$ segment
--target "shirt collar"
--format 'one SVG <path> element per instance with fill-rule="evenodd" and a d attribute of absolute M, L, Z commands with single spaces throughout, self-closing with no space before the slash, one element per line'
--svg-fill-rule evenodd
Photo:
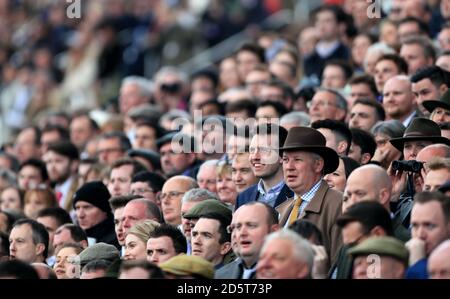
<path fill-rule="evenodd" d="M 319 188 L 321 184 L 322 180 L 322 178 L 318 180 L 319 181 L 315 183 L 312 188 L 300 196 L 304 202 L 310 202 L 315 195 Z M 298 196 L 299 195 L 295 194 L 295 198 L 298 198 Z"/>
<path fill-rule="evenodd" d="M 266 192 L 264 188 L 263 180 L 261 178 L 260 181 L 258 183 L 257 187 L 260 194 L 264 195 L 272 193 L 276 193 L 280 192 L 284 185 L 284 180 L 282 180 L 276 185 L 271 188 Z"/>

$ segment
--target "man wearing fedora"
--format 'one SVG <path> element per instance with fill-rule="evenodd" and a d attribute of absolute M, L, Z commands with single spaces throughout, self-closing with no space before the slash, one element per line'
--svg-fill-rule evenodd
<path fill-rule="evenodd" d="M 420 151 L 426 147 L 433 144 L 443 144 L 450 145 L 450 139 L 441 136 L 441 132 L 439 126 L 434 122 L 425 118 L 415 118 L 405 131 L 403 137 L 390 139 L 390 142 L 393 146 L 403 153 L 404 159 L 409 161 L 416 160 Z M 400 170 L 397 171 L 393 170 L 391 165 L 388 170 L 393 186 L 391 199 L 393 210 L 395 210 L 395 217 L 401 221 L 406 228 L 409 228 L 409 221 L 412 204 L 412 196 L 411 192 L 406 192 L 407 184 L 407 173 Z M 420 182 L 424 179 L 420 172 L 414 175 L 416 193 L 422 191 Z"/>
<path fill-rule="evenodd" d="M 341 214 L 342 208 L 342 193 L 333 189 L 330 189 L 327 183 L 323 180 L 323 176 L 336 170 L 339 163 L 339 158 L 337 154 L 333 149 L 326 147 L 326 139 L 320 132 L 314 129 L 306 127 L 293 127 L 290 130 L 283 146 L 280 150 L 283 152 L 283 164 L 284 178 L 287 185 L 295 194 L 294 196 L 276 208 L 280 214 L 280 225 L 285 226 L 289 225 L 298 219 L 306 219 L 317 225 L 323 235 L 324 245 L 330 258 L 332 263 L 335 261 L 336 255 L 342 243 L 340 230 L 336 223 L 337 217 Z"/>
<path fill-rule="evenodd" d="M 430 119 L 435 122 L 439 125 L 450 122 L 450 90 L 448 90 L 437 100 L 425 100 L 422 104 L 427 111 L 431 114 Z"/>

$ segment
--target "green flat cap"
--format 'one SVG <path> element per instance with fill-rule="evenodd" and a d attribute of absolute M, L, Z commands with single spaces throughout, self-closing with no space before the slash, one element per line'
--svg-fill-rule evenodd
<path fill-rule="evenodd" d="M 120 254 L 116 247 L 112 245 L 106 243 L 100 242 L 88 247 L 82 251 L 79 255 L 81 265 L 84 265 L 91 261 L 103 259 L 111 262 L 119 258 L 120 258 Z"/>
<path fill-rule="evenodd" d="M 390 256 L 408 264 L 409 253 L 403 243 L 395 238 L 391 237 L 371 237 L 360 244 L 350 249 L 348 253 L 353 256 L 376 254 L 383 256 Z"/>
<path fill-rule="evenodd" d="M 232 212 L 229 207 L 225 204 L 215 199 L 208 199 L 199 203 L 190 209 L 183 217 L 187 219 L 197 219 L 204 215 L 212 213 L 217 213 L 231 219 L 232 217 Z"/>
<path fill-rule="evenodd" d="M 202 258 L 201 257 L 183 254 L 175 256 L 164 262 L 158 266 L 165 272 L 179 276 L 192 276 L 209 279 L 213 279 L 215 272 L 214 265 L 210 262 Z"/>

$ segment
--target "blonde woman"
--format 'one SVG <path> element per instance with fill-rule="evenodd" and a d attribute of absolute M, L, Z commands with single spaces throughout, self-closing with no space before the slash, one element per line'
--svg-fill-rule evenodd
<path fill-rule="evenodd" d="M 140 222 L 136 224 L 130 228 L 125 239 L 125 249 L 124 260 L 145 260 L 147 256 L 146 248 L 147 242 L 150 236 L 154 229 L 160 225 L 158 222 L 151 220 L 145 220 L 147 221 Z"/>

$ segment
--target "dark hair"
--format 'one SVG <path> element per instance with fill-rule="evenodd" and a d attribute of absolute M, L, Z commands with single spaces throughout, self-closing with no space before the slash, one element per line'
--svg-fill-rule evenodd
<path fill-rule="evenodd" d="M 269 227 L 275 224 L 278 224 L 279 221 L 278 220 L 279 214 L 277 210 L 268 204 L 264 202 L 256 201 L 251 201 L 253 202 L 248 202 L 241 206 L 248 206 L 257 205 L 259 204 L 264 206 L 267 212 L 267 216 L 266 220 Z"/>
<path fill-rule="evenodd" d="M 48 124 L 42 129 L 41 134 L 41 138 L 44 133 L 50 132 L 57 131 L 59 136 L 59 141 L 69 141 L 70 139 L 70 135 L 68 129 L 59 124 Z"/>
<path fill-rule="evenodd" d="M 446 222 L 446 223 L 450 223 L 450 198 L 444 194 L 440 192 L 420 192 L 415 194 L 414 199 L 413 205 L 420 204 L 428 203 L 429 202 L 436 201 L 440 203 Z"/>
<path fill-rule="evenodd" d="M 41 142 L 40 144 L 41 134 L 41 130 L 36 126 L 27 126 L 21 130 L 19 134 L 25 131 L 26 130 L 30 129 L 34 132 L 35 136 L 34 144 L 38 146 L 40 146 Z"/>
<path fill-rule="evenodd" d="M 217 70 L 210 68 L 206 68 L 198 71 L 191 75 L 190 81 L 192 82 L 193 81 L 199 78 L 207 78 L 213 85 L 214 90 L 216 90 L 218 86 L 219 82 L 219 77 L 217 71 Z"/>
<path fill-rule="evenodd" d="M 109 203 L 112 211 L 114 212 L 116 209 L 121 208 L 126 206 L 126 204 L 132 200 L 142 198 L 140 195 L 125 195 L 121 196 L 118 196 L 112 197 L 109 199 Z"/>
<path fill-rule="evenodd" d="M 325 120 L 318 120 L 314 122 L 311 124 L 311 128 L 318 129 L 322 128 L 331 130 L 336 137 L 337 142 L 345 141 L 349 144 L 348 145 L 346 152 L 347 155 L 349 151 L 352 141 L 352 134 L 350 130 L 346 124 L 344 122 L 335 120 L 327 119 L 323 119 Z"/>
<path fill-rule="evenodd" d="M 113 162 L 111 166 L 110 167 L 110 173 L 111 173 L 113 169 L 119 168 L 126 165 L 131 165 L 133 169 L 132 172 L 131 176 L 133 176 L 138 173 L 146 170 L 146 168 L 139 162 L 128 157 L 124 157 L 126 158 L 121 158 Z"/>
<path fill-rule="evenodd" d="M 353 107 L 358 104 L 369 106 L 375 108 L 375 110 L 378 121 L 384 121 L 385 119 L 385 111 L 383 107 L 380 103 L 375 100 L 374 100 L 363 98 L 359 99 L 358 99 L 353 103 Z"/>
<path fill-rule="evenodd" d="M 109 132 L 102 134 L 99 138 L 99 140 L 104 139 L 118 139 L 121 150 L 125 152 L 132 148 L 131 142 L 130 141 L 126 135 L 122 132 L 116 131 L 111 131 L 113 132 Z"/>
<path fill-rule="evenodd" d="M 353 74 L 353 70 L 351 66 L 347 61 L 338 59 L 334 59 L 327 61 L 325 64 L 324 69 L 328 66 L 336 66 L 340 68 L 344 74 L 345 78 L 346 82 L 347 81 L 351 78 Z"/>
<path fill-rule="evenodd" d="M 272 135 L 273 133 L 274 135 L 278 134 L 279 147 L 282 147 L 287 137 L 288 132 L 285 128 L 272 123 L 265 123 L 258 125 L 256 128 L 256 134 Z M 281 152 L 280 150 L 280 154 L 281 156 Z"/>
<path fill-rule="evenodd" d="M 80 159 L 79 158 L 79 152 L 75 145 L 72 143 L 68 141 L 60 141 L 62 142 L 57 142 L 53 143 L 48 146 L 48 151 L 53 151 L 60 155 L 62 155 L 70 159 L 71 161 Z"/>
<path fill-rule="evenodd" d="M 402 24 L 411 23 L 416 23 L 420 31 L 420 33 L 424 34 L 429 35 L 429 28 L 428 24 L 421 20 L 415 17 L 411 16 L 407 16 L 399 21 L 397 27 L 397 28 L 401 26 Z"/>
<path fill-rule="evenodd" d="M 19 172 L 26 166 L 31 166 L 38 169 L 40 173 L 41 177 L 43 181 L 47 181 L 48 179 L 48 175 L 45 162 L 42 161 L 42 160 L 34 158 L 29 158 L 31 159 L 28 159 L 23 162 L 22 163 L 19 168 Z"/>
<path fill-rule="evenodd" d="M 349 175 L 357 168 L 361 166 L 357 161 L 351 158 L 344 156 L 339 158 L 344 162 L 344 170 L 346 179 L 348 179 Z"/>
<path fill-rule="evenodd" d="M 145 270 L 149 273 L 148 279 L 164 279 L 165 277 L 164 273 L 156 264 L 149 262 L 145 260 L 126 260 L 121 263 L 119 273 L 123 271 L 129 270 L 135 268 L 140 268 Z"/>
<path fill-rule="evenodd" d="M 369 87 L 375 98 L 378 96 L 378 92 L 375 81 L 372 75 L 363 74 L 361 75 L 357 75 L 351 78 L 349 82 L 349 85 L 365 84 Z"/>
<path fill-rule="evenodd" d="M 154 129 L 155 133 L 155 137 L 158 138 L 162 137 L 166 132 L 165 131 L 159 124 L 147 119 L 143 120 L 140 120 L 136 121 L 136 128 L 143 126 L 149 127 Z"/>
<path fill-rule="evenodd" d="M 74 224 L 65 224 L 63 225 L 57 229 L 56 234 L 57 234 L 63 230 L 64 229 L 65 229 L 69 230 L 71 237 L 75 242 L 88 241 L 87 238 L 86 232 L 79 226 Z"/>
<path fill-rule="evenodd" d="M 358 145 L 361 149 L 361 154 L 368 153 L 373 157 L 376 149 L 377 147 L 375 140 L 372 134 L 363 130 L 357 128 L 354 128 L 350 129 L 352 136 L 352 140 L 354 144 Z"/>
<path fill-rule="evenodd" d="M 268 82 L 264 84 L 266 86 L 278 88 L 282 90 L 283 94 L 283 99 L 285 100 L 290 98 L 293 99 L 295 98 L 295 93 L 291 86 L 290 86 L 284 82 L 279 79 L 275 78 L 273 78 Z"/>
<path fill-rule="evenodd" d="M 34 220 L 30 219 L 20 219 L 14 223 L 13 228 L 23 225 L 28 224 L 30 227 L 32 231 L 32 235 L 33 243 L 36 245 L 40 243 L 44 245 L 45 247 L 43 254 L 44 259 L 46 259 L 48 255 L 49 239 L 49 235 L 45 227 L 41 224 Z"/>
<path fill-rule="evenodd" d="M 87 118 L 92 130 L 99 130 L 99 127 L 96 121 L 89 116 L 89 113 L 86 109 L 85 111 L 79 110 L 80 111 L 75 111 L 72 115 L 71 123 L 74 119 L 79 118 Z"/>
<path fill-rule="evenodd" d="M 93 260 L 89 262 L 83 267 L 82 272 L 85 273 L 94 272 L 99 270 L 103 270 L 106 272 L 111 265 L 112 263 L 109 261 L 102 259 L 96 259 L 98 260 Z"/>
<path fill-rule="evenodd" d="M 442 84 L 449 86 L 449 73 L 438 66 L 432 65 L 434 66 L 429 66 L 419 69 L 416 73 L 411 76 L 410 80 L 412 83 L 416 83 L 424 79 L 429 79 L 435 87 L 439 88 Z"/>
<path fill-rule="evenodd" d="M 21 213 L 17 213 L 16 211 L 10 210 L 5 210 L 1 211 L 0 209 L 0 214 L 4 214 L 7 218 L 7 224 L 6 222 L 7 227 L 5 232 L 9 235 L 10 232 L 13 227 L 14 223 L 20 219 L 25 218 L 25 216 Z M 22 197 L 23 199 L 23 196 Z"/>
<path fill-rule="evenodd" d="M 236 55 L 241 52 L 245 52 L 244 51 L 253 53 L 258 59 L 260 63 L 264 63 L 266 62 L 265 53 L 265 49 L 255 43 L 245 43 L 237 50 Z"/>
<path fill-rule="evenodd" d="M 210 105 L 215 105 L 218 111 L 219 116 L 220 115 L 223 115 L 225 112 L 225 108 L 223 103 L 219 102 L 217 98 L 212 98 L 202 103 L 198 106 L 199 109 L 203 109 L 205 106 Z"/>
<path fill-rule="evenodd" d="M 318 244 L 319 245 L 323 245 L 323 240 L 322 233 L 318 227 L 313 223 L 307 220 L 302 219 L 298 219 L 289 226 L 289 230 L 290 229 L 297 233 L 302 237 L 308 240 L 312 237 L 313 237 L 317 240 Z"/>
<path fill-rule="evenodd" d="M 11 169 L 12 171 L 17 173 L 17 172 L 19 169 L 19 162 L 17 158 L 13 155 L 9 153 L 2 150 L 0 150 L 0 157 L 4 157 L 9 160 L 9 161 L 11 165 Z"/>
<path fill-rule="evenodd" d="M 73 223 L 69 213 L 65 210 L 59 207 L 50 207 L 52 208 L 47 208 L 43 210 L 42 210 L 38 213 L 37 218 L 42 217 L 51 217 L 55 219 L 57 223 L 58 227 L 65 224 L 69 223 Z"/>
<path fill-rule="evenodd" d="M 252 100 L 248 99 L 243 99 L 245 100 L 241 100 L 234 102 L 227 102 L 225 110 L 226 114 L 235 112 L 239 112 L 243 110 L 247 111 L 248 116 L 250 117 L 254 117 L 257 109 L 257 105 Z"/>
<path fill-rule="evenodd" d="M 231 240 L 231 234 L 227 232 L 227 228 L 231 223 L 231 218 L 225 216 L 225 215 L 218 213 L 206 213 L 208 214 L 201 215 L 199 219 L 203 218 L 216 220 L 219 222 L 219 226 L 218 230 L 220 234 L 219 244 L 223 244 L 226 242 L 230 242 Z"/>
<path fill-rule="evenodd" d="M 29 264 L 19 260 L 9 260 L 7 261 L 0 262 L 0 278 L 7 278 L 12 277 L 18 279 L 39 279 L 38 274 L 34 267 Z"/>
<path fill-rule="evenodd" d="M 277 113 L 279 117 L 280 118 L 289 112 L 285 105 L 280 102 L 271 100 L 267 100 L 262 102 L 258 105 L 258 109 L 264 107 L 272 107 Z"/>
<path fill-rule="evenodd" d="M 9 256 L 9 244 L 10 246 L 9 239 L 9 235 L 2 231 L 0 231 L 0 258 Z"/>
<path fill-rule="evenodd" d="M 156 192 L 161 191 L 164 184 L 166 180 L 159 174 L 155 172 L 146 171 L 142 171 L 137 173 L 132 177 L 131 183 L 140 182 L 142 182 L 146 183 Z"/>
<path fill-rule="evenodd" d="M 408 65 L 406 61 L 403 58 L 396 54 L 383 54 L 376 62 L 377 65 L 380 61 L 387 60 L 392 61 L 396 66 L 399 73 L 400 74 L 407 74 L 408 72 Z"/>
<path fill-rule="evenodd" d="M 185 237 L 179 229 L 168 224 L 161 224 L 158 228 L 157 226 L 150 235 L 150 238 L 156 238 L 165 237 L 163 236 L 169 237 L 172 241 L 175 252 L 178 254 L 187 252 L 187 242 Z"/>
<path fill-rule="evenodd" d="M 423 49 L 423 53 L 426 58 L 432 58 L 433 61 L 437 60 L 436 59 L 436 51 L 434 47 L 429 38 L 428 38 L 421 36 L 411 36 L 407 38 L 402 42 L 402 46 L 405 45 L 409 45 L 413 44 L 418 45 Z"/>

